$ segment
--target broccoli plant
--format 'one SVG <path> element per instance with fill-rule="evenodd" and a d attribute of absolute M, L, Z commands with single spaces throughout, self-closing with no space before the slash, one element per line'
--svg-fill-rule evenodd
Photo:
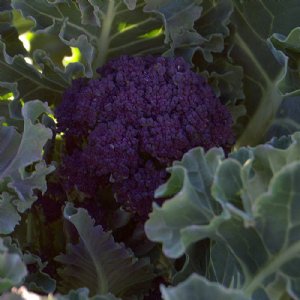
<path fill-rule="evenodd" d="M 170 58 L 149 56 L 141 57 L 122 56 L 111 61 L 97 70 L 101 78 L 88 80 L 82 79 L 76 80 L 65 93 L 61 104 L 56 111 L 59 132 L 65 133 L 66 149 L 61 172 L 68 188 L 75 186 L 81 191 L 93 196 L 102 188 L 111 187 L 117 202 L 127 210 L 136 214 L 142 218 L 146 218 L 152 206 L 154 190 L 168 177 L 165 169 L 175 160 L 179 160 L 185 152 L 194 147 L 201 146 L 207 149 L 216 146 L 229 150 L 234 142 L 232 127 L 232 118 L 228 110 L 215 95 L 212 89 L 203 77 L 192 71 L 187 63 L 181 58 Z"/>
<path fill-rule="evenodd" d="M 25 299 L 138 300 L 213 299 L 276 300 L 300 299 L 300 230 L 298 217 L 300 210 L 300 132 L 300 101 L 300 9 L 299 0 L 272 1 L 206 0 L 0 0 L 0 300 Z"/>

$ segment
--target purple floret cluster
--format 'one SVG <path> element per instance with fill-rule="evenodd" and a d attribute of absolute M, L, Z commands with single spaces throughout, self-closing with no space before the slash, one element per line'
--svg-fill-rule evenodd
<path fill-rule="evenodd" d="M 63 173 L 69 187 L 75 186 L 89 195 L 95 195 L 99 189 L 111 186 L 116 200 L 125 208 L 145 219 L 151 209 L 154 190 L 167 179 L 166 167 L 171 165 L 174 160 L 179 160 L 185 152 L 194 147 L 201 146 L 207 149 L 216 146 L 220 146 L 227 150 L 233 145 L 232 118 L 227 109 L 214 94 L 211 88 L 203 77 L 191 71 L 187 63 L 181 58 L 122 56 L 109 62 L 98 70 L 101 78 L 88 80 L 84 79 L 75 80 L 70 88 L 65 92 L 63 101 L 56 111 L 59 131 L 65 134 L 67 154 L 63 162 Z"/>

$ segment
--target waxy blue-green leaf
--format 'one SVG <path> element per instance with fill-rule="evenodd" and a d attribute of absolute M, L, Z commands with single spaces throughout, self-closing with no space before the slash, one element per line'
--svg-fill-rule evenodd
<path fill-rule="evenodd" d="M 263 142 L 265 135 L 272 123 L 276 113 L 282 102 L 283 98 L 278 89 L 278 80 L 281 78 L 284 71 L 284 65 L 280 64 L 272 53 L 268 40 L 269 37 L 275 33 L 286 35 L 294 28 L 299 26 L 299 20 L 300 8 L 298 0 L 275 1 L 264 0 L 250 1 L 233 0 L 234 10 L 231 21 L 235 31 L 233 38 L 233 44 L 230 52 L 230 56 L 233 60 L 234 64 L 241 65 L 244 70 L 244 90 L 249 120 L 246 128 L 238 141 L 238 146 L 249 145 L 256 145 Z"/>
<path fill-rule="evenodd" d="M 252 148 L 243 148 L 231 154 L 229 158 L 224 158 L 217 149 L 209 150 L 205 155 L 200 148 L 193 149 L 186 154 L 181 162 L 176 162 L 170 170 L 171 176 L 167 182 L 156 191 L 158 197 L 172 197 L 159 208 L 156 204 L 145 227 L 146 233 L 151 240 L 162 242 L 164 254 L 175 259 L 185 253 L 189 254 L 194 242 L 210 238 L 213 252 L 215 241 L 219 249 L 224 248 L 223 254 L 228 253 L 232 269 L 229 273 L 233 277 L 224 279 L 224 265 L 220 267 L 220 250 L 210 256 L 207 266 L 207 270 L 201 271 L 208 279 L 217 281 L 221 284 L 241 290 L 245 296 L 255 300 L 266 299 L 278 299 L 282 296 L 300 299 L 299 285 L 300 281 L 300 229 L 298 219 L 300 208 L 300 133 L 296 133 L 289 139 L 274 140 L 270 143 Z M 222 259 L 226 262 L 226 254 Z"/>
<path fill-rule="evenodd" d="M 21 257 L 15 253 L 11 253 L 4 244 L 2 239 L 0 237 L 0 294 L 7 291 L 14 286 L 21 284 L 27 274 L 27 270 L 25 265 L 22 261 Z"/>
<path fill-rule="evenodd" d="M 161 286 L 162 296 L 164 300 L 180 300 L 184 299 L 199 300 L 213 300 L 217 299 L 232 300 L 250 300 L 251 298 L 247 297 L 240 291 L 226 288 L 219 284 L 211 282 L 200 276 L 193 274 L 186 280 L 175 287 L 167 287 Z"/>
<path fill-rule="evenodd" d="M 284 134 L 290 134 L 300 130 L 300 121 L 299 117 L 300 105 L 300 33 L 300 27 L 296 27 L 286 36 L 281 34 L 275 33 L 269 38 L 270 46 L 274 56 L 283 67 L 283 72 L 278 81 L 278 87 L 284 98 L 280 106 L 270 129 L 267 136 L 280 136 Z"/>
<path fill-rule="evenodd" d="M 8 10 L 1 11 L 1 7 L 0 9 L 0 32 L 1 40 L 7 45 L 6 49 L 8 53 L 12 56 L 17 54 L 21 54 L 25 55 L 26 51 L 22 43 L 19 39 L 19 34 L 17 30 L 13 25 L 13 12 Z"/>
<path fill-rule="evenodd" d="M 22 109 L 23 121 L 23 132 L 19 132 L 12 126 L 0 126 L 0 195 L 2 209 L 1 214 L 3 222 L 0 227 L 0 233 L 10 233 L 18 223 L 20 219 L 18 213 L 21 213 L 28 209 L 37 198 L 34 192 L 35 189 L 46 192 L 46 176 L 53 171 L 54 166 L 47 166 L 43 159 L 42 154 L 43 148 L 48 140 L 52 137 L 52 131 L 38 122 L 38 118 L 45 113 L 51 113 L 49 106 L 37 100 L 26 103 Z"/>
<path fill-rule="evenodd" d="M 0 13 L 0 64 L 1 68 L 0 77 L 0 97 L 10 92 L 14 93 L 12 98 L 17 99 L 21 98 L 25 101 L 36 99 L 47 101 L 52 104 L 61 100 L 62 93 L 70 84 L 72 79 L 75 75 L 82 74 L 83 70 L 82 66 L 76 65 L 68 66 L 65 70 L 54 64 L 49 55 L 44 51 L 40 49 L 32 52 L 27 52 L 19 38 L 19 27 L 24 25 L 27 21 L 16 14 L 16 11 L 4 11 Z M 9 104 L 12 116 L 20 115 L 20 109 L 16 109 L 19 99 Z"/>
<path fill-rule="evenodd" d="M 163 41 L 163 35 L 161 29 L 162 25 L 160 20 L 154 15 L 148 14 L 143 12 L 144 1 L 128 1 L 116 0 L 106 1 L 90 0 L 92 1 L 82 0 L 78 1 L 78 5 L 73 1 L 68 0 L 58 1 L 28 1 L 13 0 L 12 4 L 14 8 L 21 10 L 22 14 L 35 20 L 35 31 L 45 33 L 58 35 L 65 44 L 71 47 L 77 47 L 81 52 L 82 60 L 79 64 L 83 64 L 85 68 L 84 74 L 88 77 L 96 76 L 95 70 L 106 62 L 107 59 L 124 54 L 145 54 L 149 53 L 153 54 L 165 52 L 166 48 Z"/>
<path fill-rule="evenodd" d="M 296 27 L 286 36 L 276 33 L 271 36 L 269 40 L 274 48 L 273 52 L 278 61 L 284 64 L 284 72 L 282 77 L 279 81 L 278 85 L 281 92 L 284 96 L 289 95 L 300 95 L 300 27 Z"/>
<path fill-rule="evenodd" d="M 198 36 L 201 35 L 201 42 L 189 43 L 185 42 L 183 48 L 174 51 L 176 55 L 183 55 L 188 60 L 193 59 L 193 63 L 199 72 L 206 78 L 216 94 L 224 104 L 226 104 L 230 111 L 236 124 L 239 118 L 247 113 L 243 103 L 237 105 L 237 101 L 242 101 L 245 97 L 243 89 L 243 68 L 237 64 L 233 64 L 230 56 L 229 51 L 234 32 L 230 30 L 230 23 L 233 10 L 233 4 L 231 0 L 206 0 L 201 3 L 202 12 L 199 19 L 195 23 L 194 27 Z"/>
<path fill-rule="evenodd" d="M 24 286 L 25 286 L 31 291 L 33 291 L 37 293 L 44 293 L 48 294 L 54 292 L 56 288 L 56 281 L 53 279 L 46 273 L 42 270 L 46 267 L 47 263 L 42 263 L 41 258 L 36 255 L 29 253 L 24 253 L 23 256 L 23 260 L 26 265 L 30 267 L 32 271 L 26 277 L 24 282 Z"/>
<path fill-rule="evenodd" d="M 18 239 L 13 239 L 9 236 L 7 236 L 2 239 L 4 245 L 8 250 L 9 253 L 17 255 L 21 258 L 21 260 L 29 271 L 22 282 L 22 286 L 27 287 L 30 291 L 40 293 L 46 293 L 46 294 L 55 292 L 56 287 L 56 281 L 49 276 L 48 274 L 43 271 L 47 264 L 47 262 L 43 263 L 40 257 L 27 251 L 23 253 L 21 248 L 22 242 Z"/>
<path fill-rule="evenodd" d="M 205 42 L 205 40 L 194 28 L 194 23 L 201 16 L 202 8 L 198 5 L 203 2 L 200 0 L 186 0 L 182 1 L 158 0 L 146 0 L 145 12 L 152 12 L 160 15 L 163 21 L 165 30 L 165 43 L 170 43 L 171 48 L 169 51 L 169 55 L 174 55 L 176 50 L 182 52 L 176 55 L 184 55 L 187 60 L 191 61 L 193 55 L 196 50 L 199 49 L 201 44 Z M 185 45 L 187 49 L 180 49 L 180 45 Z"/>
<path fill-rule="evenodd" d="M 81 208 L 77 209 L 69 202 L 64 209 L 64 217 L 75 226 L 79 236 L 79 242 L 77 245 L 67 244 L 66 254 L 59 255 L 56 260 L 65 266 L 59 271 L 62 281 L 62 285 L 67 289 L 85 287 L 89 288 L 91 295 L 106 294 L 110 292 L 120 297 L 133 295 L 142 293 L 144 288 L 148 288 L 154 276 L 150 262 L 146 259 L 137 259 L 131 250 L 126 248 L 123 244 L 115 242 L 113 237 L 110 232 L 105 232 L 100 225 L 94 226 L 95 221 L 89 216 L 87 211 Z"/>
<path fill-rule="evenodd" d="M 48 296 L 44 296 L 31 292 L 30 292 L 23 286 L 18 289 L 15 289 L 8 293 L 3 294 L 0 298 L 2 300 L 25 300 L 29 298 L 33 298 L 39 300 L 121 300 L 120 298 L 116 298 L 115 296 L 111 294 L 103 295 L 97 295 L 93 297 L 89 297 L 89 290 L 86 288 L 81 288 L 76 290 L 72 290 L 67 294 L 64 295 L 60 294 L 49 294 Z"/>
<path fill-rule="evenodd" d="M 16 200 L 16 197 L 6 192 L 4 192 L 0 194 L 0 233 L 3 234 L 8 234 L 12 232 L 21 219 L 21 218 L 14 205 L 13 206 L 13 201 Z"/>
<path fill-rule="evenodd" d="M 230 0 L 220 0 L 217 6 L 215 1 L 188 0 L 180 1 L 165 0 L 161 1 L 153 0 L 142 1 L 130 0 L 125 1 L 119 0 L 104 1 L 94 0 L 80 0 L 76 3 L 70 0 L 56 1 L 28 1 L 12 0 L 13 7 L 20 10 L 24 16 L 35 20 L 35 32 L 58 35 L 67 46 L 80 48 L 82 56 L 82 62 L 85 67 L 85 76 L 90 77 L 95 76 L 96 68 L 103 65 L 109 58 L 119 56 L 123 54 L 132 55 L 159 54 L 164 53 L 169 55 L 174 54 L 184 56 L 190 63 L 195 51 L 201 51 L 206 61 L 212 62 L 213 58 L 212 53 L 220 53 L 224 48 L 224 38 L 229 35 L 228 25 L 233 8 Z"/>
<path fill-rule="evenodd" d="M 0 82 L 5 83 L 7 86 L 4 90 L 0 84 L 0 94 L 7 94 L 7 87 L 10 88 L 13 93 L 15 98 L 21 98 L 26 101 L 38 98 L 42 100 L 51 102 L 52 103 L 59 101 L 64 90 L 70 83 L 74 69 L 73 67 L 69 67 L 66 71 L 61 70 L 54 66 L 51 60 L 43 51 L 39 50 L 35 52 L 33 58 L 36 63 L 38 63 L 41 72 L 34 66 L 26 62 L 24 56 L 20 54 L 12 57 L 7 53 L 5 44 L 0 39 L 0 63 L 1 67 L 0 78 Z"/>
<path fill-rule="evenodd" d="M 146 222 L 145 227 L 146 233 L 150 240 L 161 242 L 163 243 L 163 250 L 166 255 L 173 258 L 179 257 L 184 253 L 185 249 L 195 241 L 190 235 L 186 235 L 184 231 L 188 230 L 191 232 L 196 228 L 203 231 L 203 238 L 208 235 L 221 220 L 226 219 L 225 214 L 220 220 L 218 215 L 219 208 L 217 203 L 212 197 L 210 191 L 216 169 L 219 165 L 224 157 L 224 152 L 220 149 L 213 149 L 204 154 L 203 148 L 197 148 L 186 153 L 181 162 L 176 162 L 173 167 L 169 169 L 171 172 L 171 177 L 166 183 L 158 188 L 155 193 L 155 197 L 168 197 L 173 196 L 171 201 L 166 201 L 161 207 L 156 204 L 153 205 L 153 211 L 150 215 L 150 219 Z"/>

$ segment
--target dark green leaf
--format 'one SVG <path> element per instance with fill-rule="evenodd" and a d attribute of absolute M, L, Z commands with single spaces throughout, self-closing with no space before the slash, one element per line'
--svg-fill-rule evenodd
<path fill-rule="evenodd" d="M 238 146 L 249 144 L 255 145 L 263 141 L 265 134 L 268 130 L 282 101 L 283 97 L 279 93 L 277 84 L 282 75 L 284 68 L 276 59 L 272 54 L 269 44 L 267 40 L 274 32 L 286 35 L 294 28 L 299 25 L 299 20 L 300 8 L 298 0 L 275 1 L 264 0 L 254 1 L 247 1 L 233 0 L 234 12 L 232 16 L 232 23 L 235 27 L 235 33 L 233 39 L 233 45 L 230 54 L 235 64 L 241 65 L 244 69 L 244 91 L 246 98 L 246 105 L 249 117 L 249 121 L 245 130 L 238 142 Z"/>
<path fill-rule="evenodd" d="M 104 232 L 101 226 L 94 226 L 94 220 L 90 217 L 85 209 L 75 209 L 72 204 L 68 203 L 64 210 L 64 217 L 74 225 L 79 235 L 80 240 L 78 245 L 69 244 L 67 247 L 67 254 L 62 254 L 55 259 L 66 266 L 60 272 L 64 287 L 68 289 L 73 288 L 88 287 L 92 295 L 100 294 L 101 295 L 110 292 L 118 296 L 134 295 L 135 292 L 140 293 L 143 291 L 143 287 L 147 287 L 154 277 L 152 271 L 150 263 L 147 259 L 136 259 L 130 249 L 126 249 L 124 245 L 115 242 L 110 232 Z"/>

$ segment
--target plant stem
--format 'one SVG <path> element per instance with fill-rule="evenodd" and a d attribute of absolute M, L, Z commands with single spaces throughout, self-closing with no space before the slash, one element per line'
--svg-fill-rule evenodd
<path fill-rule="evenodd" d="M 115 6 L 115 0 L 108 0 L 108 4 L 107 11 L 102 21 L 102 28 L 101 32 L 100 37 L 97 43 L 97 54 L 93 70 L 95 72 L 96 68 L 102 66 L 105 62 L 107 55 L 110 39 L 110 34 L 113 21 L 116 13 Z"/>

